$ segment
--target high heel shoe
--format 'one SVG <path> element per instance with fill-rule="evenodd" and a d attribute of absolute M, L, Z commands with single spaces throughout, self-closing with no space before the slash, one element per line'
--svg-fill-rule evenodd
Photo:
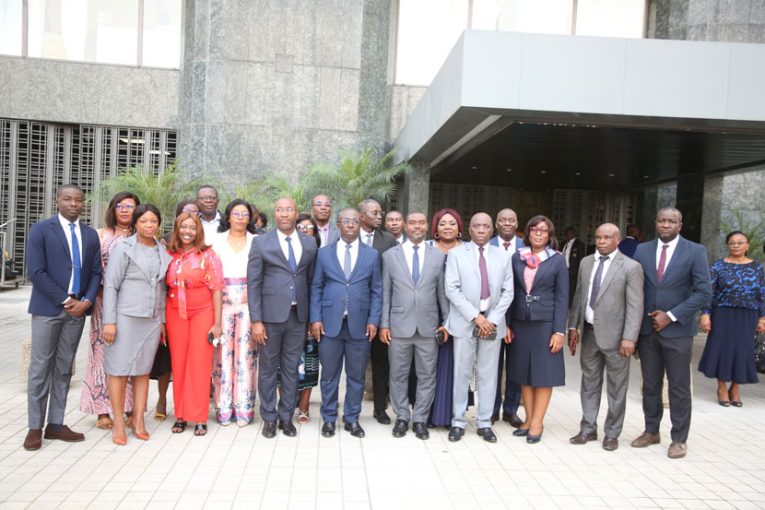
<path fill-rule="evenodd" d="M 117 437 L 113 435 L 112 439 L 114 444 L 120 446 L 125 446 L 127 442 L 127 437 L 125 436 L 121 437 Z"/>
<path fill-rule="evenodd" d="M 150 434 L 147 432 L 139 432 L 135 429 L 132 429 L 133 433 L 133 434 L 137 439 L 141 440 L 146 441 L 150 438 Z"/>
<path fill-rule="evenodd" d="M 542 434 L 544 429 L 542 427 L 542 431 L 537 435 L 533 435 L 529 433 L 526 436 L 526 442 L 529 444 L 535 444 L 540 442 L 542 437 Z"/>
<path fill-rule="evenodd" d="M 734 406 L 739 408 L 743 406 L 743 404 L 741 400 L 734 400 L 732 397 L 732 391 L 729 391 L 728 395 L 730 400 L 730 405 Z"/>
<path fill-rule="evenodd" d="M 719 405 L 725 407 L 730 407 L 731 404 L 730 399 L 726 400 L 721 399 L 719 390 L 717 391 L 718 403 Z"/>
<path fill-rule="evenodd" d="M 528 428 L 518 428 L 512 432 L 512 435 L 518 437 L 523 437 L 528 436 L 529 430 Z"/>

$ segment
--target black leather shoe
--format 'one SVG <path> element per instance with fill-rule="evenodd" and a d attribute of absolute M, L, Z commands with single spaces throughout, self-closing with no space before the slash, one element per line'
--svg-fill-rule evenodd
<path fill-rule="evenodd" d="M 344 425 L 344 430 L 349 431 L 352 436 L 359 438 L 365 437 L 365 432 L 358 422 L 354 422 L 350 423 L 346 422 Z"/>
<path fill-rule="evenodd" d="M 274 438 L 276 435 L 277 424 L 276 421 L 268 421 L 263 423 L 262 435 L 267 438 Z"/>
<path fill-rule="evenodd" d="M 519 428 L 523 423 L 523 422 L 517 414 L 508 415 L 503 413 L 502 420 L 510 424 L 511 426 L 515 428 Z"/>
<path fill-rule="evenodd" d="M 538 435 L 533 435 L 529 433 L 526 436 L 526 442 L 529 444 L 535 444 L 540 442 L 541 441 L 543 429 L 542 430 Z"/>
<path fill-rule="evenodd" d="M 324 437 L 333 437 L 335 434 L 336 427 L 336 423 L 334 422 L 325 422 L 322 427 L 321 431 L 321 435 Z"/>
<path fill-rule="evenodd" d="M 373 416 L 376 421 L 381 424 L 387 425 L 391 423 L 391 419 L 390 418 L 385 411 L 384 409 L 383 411 L 379 412 L 375 412 L 374 411 Z"/>
<path fill-rule="evenodd" d="M 405 436 L 408 429 L 408 422 L 404 420 L 397 419 L 392 431 L 393 437 L 399 438 Z"/>
<path fill-rule="evenodd" d="M 485 441 L 493 443 L 497 442 L 497 437 L 489 426 L 485 428 L 481 428 L 477 429 L 477 434 Z"/>
<path fill-rule="evenodd" d="M 282 431 L 285 436 L 290 437 L 295 437 L 297 433 L 296 427 L 294 425 L 291 421 L 280 421 L 278 427 Z"/>
<path fill-rule="evenodd" d="M 448 440 L 451 442 L 456 442 L 460 440 L 464 434 L 465 430 L 462 428 L 454 426 L 450 430 L 448 436 Z"/>
<path fill-rule="evenodd" d="M 429 439 L 429 432 L 427 427 L 425 423 L 421 422 L 415 422 L 413 425 L 413 430 L 415 435 L 418 439 L 425 440 Z"/>
<path fill-rule="evenodd" d="M 524 437 L 528 435 L 529 429 L 528 429 L 519 428 L 512 432 L 513 436 L 520 437 Z"/>

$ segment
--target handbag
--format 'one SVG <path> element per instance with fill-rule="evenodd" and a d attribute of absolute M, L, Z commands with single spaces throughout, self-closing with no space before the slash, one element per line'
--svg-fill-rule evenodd
<path fill-rule="evenodd" d="M 765 334 L 755 334 L 755 360 L 756 368 L 757 372 L 765 374 Z"/>

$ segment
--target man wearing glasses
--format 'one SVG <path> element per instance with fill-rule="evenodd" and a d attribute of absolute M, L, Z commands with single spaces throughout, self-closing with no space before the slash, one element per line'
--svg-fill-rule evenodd
<path fill-rule="evenodd" d="M 218 194 L 216 188 L 210 185 L 202 185 L 197 192 L 197 202 L 200 212 L 200 217 L 204 232 L 206 244 L 211 244 L 214 238 L 217 233 L 220 222 L 221 216 L 217 209 L 218 205 Z"/>
<path fill-rule="evenodd" d="M 372 342 L 371 351 L 372 381 L 374 400 L 374 417 L 380 424 L 390 424 L 391 420 L 386 412 L 389 389 L 389 371 L 388 346 L 377 339 Z M 359 218 L 361 223 L 359 234 L 362 243 L 377 250 L 380 256 L 380 263 L 382 260 L 382 254 L 390 248 L 396 245 L 395 241 L 392 235 L 380 229 L 383 221 L 383 212 L 378 202 L 372 199 L 365 199 L 359 203 L 358 208 L 360 214 Z"/>
<path fill-rule="evenodd" d="M 312 200 L 312 205 L 311 214 L 318 228 L 318 234 L 321 240 L 321 246 L 326 246 L 338 240 L 340 236 L 338 228 L 330 222 L 332 211 L 332 203 L 330 199 L 327 195 L 316 195 Z"/>

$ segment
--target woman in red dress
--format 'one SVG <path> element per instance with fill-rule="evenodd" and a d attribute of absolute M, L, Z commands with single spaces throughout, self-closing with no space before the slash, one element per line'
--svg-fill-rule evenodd
<path fill-rule="evenodd" d="M 223 275 L 220 261 L 211 248 L 205 244 L 203 228 L 197 215 L 182 212 L 177 218 L 168 245 L 168 252 L 173 258 L 168 269 L 166 282 L 168 287 L 167 310 L 167 331 L 170 348 L 173 379 L 173 393 L 176 421 L 171 429 L 174 434 L 184 432 L 188 421 L 195 422 L 195 435 L 201 436 L 207 433 L 207 421 L 209 413 L 209 397 L 212 368 L 213 347 L 208 340 L 208 335 L 218 339 L 222 335 L 221 322 Z"/>

